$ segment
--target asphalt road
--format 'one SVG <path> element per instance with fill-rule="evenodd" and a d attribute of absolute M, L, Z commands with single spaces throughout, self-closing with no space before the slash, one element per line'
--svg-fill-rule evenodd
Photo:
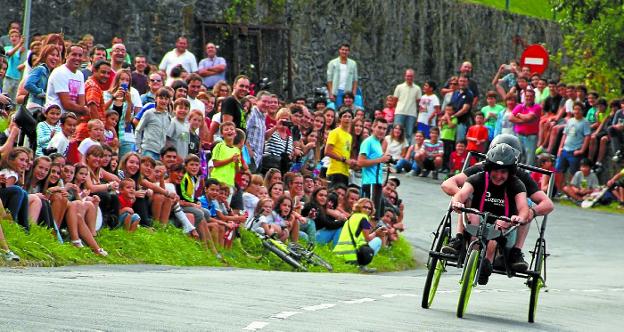
<path fill-rule="evenodd" d="M 426 310 L 419 307 L 426 270 L 422 269 L 397 273 L 370 275 L 295 273 L 213 268 L 181 268 L 150 266 L 91 266 L 56 268 L 0 269 L 0 331 L 146 331 L 456 331 L 460 330 L 493 331 L 540 330 L 551 331 L 618 331 L 624 308 L 624 285 L 622 281 L 624 253 L 620 247 L 624 226 L 624 216 L 557 206 L 549 221 L 547 236 L 549 250 L 547 292 L 542 292 L 535 325 L 527 323 L 529 292 L 522 279 L 511 279 L 498 275 L 491 277 L 488 285 L 475 288 L 464 320 L 455 318 L 458 289 L 459 271 L 452 268 L 443 277 L 432 309 Z M 402 177 L 401 196 L 407 207 L 407 236 L 422 258 L 429 246 L 431 235 L 449 202 L 434 181 Z M 536 232 L 534 227 L 527 242 L 527 248 L 533 245 Z"/>

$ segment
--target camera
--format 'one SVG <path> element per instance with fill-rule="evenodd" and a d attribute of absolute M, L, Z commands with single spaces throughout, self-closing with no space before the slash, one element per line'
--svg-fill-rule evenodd
<path fill-rule="evenodd" d="M 286 121 L 281 121 L 281 124 L 285 126 L 290 128 L 294 126 L 294 124 L 290 121 L 284 120 Z"/>
<path fill-rule="evenodd" d="M 397 160 L 392 157 L 390 157 L 390 159 L 388 161 L 389 164 L 396 165 L 398 161 L 399 160 Z"/>
<path fill-rule="evenodd" d="M 15 109 L 15 104 L 9 96 L 9 95 L 5 93 L 1 94 L 4 96 L 8 99 L 8 103 L 5 104 L 1 103 L 0 104 L 0 110 L 4 111 L 8 113 L 9 113 Z"/>
<path fill-rule="evenodd" d="M 42 149 L 42 151 L 45 156 L 50 156 L 52 154 L 57 152 L 57 148 L 53 147 L 49 147 Z"/>

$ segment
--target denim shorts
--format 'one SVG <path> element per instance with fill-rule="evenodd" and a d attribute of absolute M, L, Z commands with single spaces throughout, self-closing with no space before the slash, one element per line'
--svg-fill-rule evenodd
<path fill-rule="evenodd" d="M 579 156 L 574 156 L 574 151 L 562 150 L 561 154 L 557 158 L 555 166 L 556 171 L 562 173 L 569 171 L 570 174 L 575 174 L 579 170 L 580 158 Z"/>

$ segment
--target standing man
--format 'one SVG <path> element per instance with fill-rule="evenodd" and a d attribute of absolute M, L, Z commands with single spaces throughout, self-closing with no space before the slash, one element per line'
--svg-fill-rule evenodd
<path fill-rule="evenodd" d="M 327 87 L 329 95 L 329 99 L 335 103 L 335 109 L 339 109 L 343 102 L 343 97 L 345 92 L 357 93 L 358 81 L 358 74 L 357 63 L 353 60 L 348 58 L 350 51 L 350 45 L 344 42 L 339 49 L 339 57 L 332 60 L 328 63 L 327 70 Z"/>
<path fill-rule="evenodd" d="M 222 107 L 221 124 L 230 121 L 234 123 L 236 127 L 245 130 L 247 126 L 246 121 L 246 113 L 240 101 L 246 96 L 248 95 L 250 86 L 249 79 L 246 75 L 240 75 L 235 78 L 232 95 L 223 100 Z"/>
<path fill-rule="evenodd" d="M 464 76 L 468 79 L 467 87 L 471 92 L 473 96 L 471 107 L 477 107 L 478 103 L 479 90 L 476 81 L 472 77 L 473 65 L 468 61 L 464 61 L 460 67 L 458 76 Z M 448 81 L 441 90 L 441 94 L 444 95 L 450 92 L 454 92 L 450 85 Z"/>
<path fill-rule="evenodd" d="M 122 37 L 116 36 L 114 36 L 111 41 L 111 45 L 113 46 L 116 44 L 123 44 L 124 41 Z M 107 60 L 113 61 L 112 60 L 112 47 L 106 50 L 107 54 Z M 127 63 L 131 63 L 131 58 L 129 54 L 127 53 L 126 52 L 123 62 Z"/>
<path fill-rule="evenodd" d="M 74 112 L 78 116 L 90 116 L 90 110 L 85 104 L 85 90 L 84 77 L 79 70 L 82 60 L 84 49 L 78 45 L 71 45 L 67 51 L 65 64 L 56 68 L 50 75 L 48 80 L 46 92 L 46 100 L 47 104 L 55 104 L 61 106 L 62 112 Z"/>
<path fill-rule="evenodd" d="M 329 166 L 327 170 L 327 178 L 332 188 L 339 184 L 349 185 L 349 168 L 357 165 L 357 161 L 351 158 L 352 135 L 349 133 L 353 116 L 350 111 L 344 110 L 338 113 L 340 125 L 329 133 L 325 149 L 325 155 L 330 158 Z"/>
<path fill-rule="evenodd" d="M 202 77 L 196 73 L 192 73 L 188 78 L 186 82 L 187 82 L 187 98 L 190 103 L 190 110 L 200 110 L 205 117 L 205 105 L 202 101 L 197 99 L 197 95 L 200 93 L 202 84 Z"/>
<path fill-rule="evenodd" d="M 84 116 L 79 116 L 79 123 L 76 128 L 75 139 L 79 142 L 89 137 L 89 131 L 87 125 L 88 121 L 92 119 L 99 119 L 105 122 L 105 110 L 109 108 L 114 99 L 119 98 L 117 97 L 123 98 L 119 91 L 117 92 L 109 102 L 105 104 L 103 96 L 104 87 L 109 86 L 109 78 L 111 70 L 111 64 L 104 59 L 102 60 L 98 60 L 92 67 L 93 73 L 85 83 L 85 102 L 89 110 L 89 114 Z"/>
<path fill-rule="evenodd" d="M 144 71 L 147 67 L 147 61 L 145 55 L 136 55 L 134 65 L 135 69 L 132 73 L 132 85 L 141 95 L 146 93 L 148 90 L 148 78 Z"/>
<path fill-rule="evenodd" d="M 512 112 L 509 121 L 515 124 L 514 129 L 521 143 L 524 150 L 522 154 L 525 163 L 529 165 L 534 165 L 535 157 L 535 152 L 537 144 L 537 136 L 539 132 L 539 124 L 542 112 L 541 105 L 535 103 L 535 90 L 528 88 L 525 91 L 525 100 L 524 104 L 517 105 Z"/>
<path fill-rule="evenodd" d="M 203 78 L 203 83 L 210 91 L 217 82 L 221 80 L 225 81 L 227 76 L 225 76 L 227 65 L 226 60 L 222 57 L 217 57 L 217 47 L 212 43 L 207 43 L 205 49 L 207 57 L 201 60 L 198 67 L 199 68 L 197 73 Z"/>
<path fill-rule="evenodd" d="M 400 124 L 405 130 L 407 142 L 412 143 L 412 137 L 417 118 L 418 108 L 419 102 L 422 96 L 422 92 L 420 87 L 414 83 L 414 70 L 410 68 L 406 70 L 404 75 L 405 81 L 404 83 L 397 85 L 394 91 L 394 95 L 398 100 L 395 112 L 394 120 L 394 124 Z"/>
<path fill-rule="evenodd" d="M 389 154 L 383 154 L 382 141 L 386 133 L 388 125 L 387 121 L 383 118 L 377 118 L 373 123 L 373 134 L 364 140 L 361 144 L 357 161 L 357 166 L 362 167 L 362 197 L 370 198 L 373 202 L 379 218 L 384 212 L 381 208 L 381 204 L 383 177 L 383 163 L 388 162 L 391 158 Z"/>
<path fill-rule="evenodd" d="M 257 102 L 255 106 L 251 108 L 247 122 L 247 141 L 253 152 L 253 156 L 257 170 L 261 169 L 261 164 L 265 143 L 266 121 L 266 114 L 268 113 L 271 103 L 271 94 L 266 91 L 260 91 L 257 95 Z"/>
<path fill-rule="evenodd" d="M 187 50 L 188 44 L 188 40 L 185 36 L 180 36 L 177 40 L 174 49 L 165 54 L 159 66 L 159 70 L 164 70 L 169 77 L 171 74 L 171 70 L 176 66 L 181 65 L 189 73 L 195 73 L 198 69 L 196 58 L 193 53 Z"/>
<path fill-rule="evenodd" d="M 87 67 L 87 68 L 81 70 L 81 71 L 84 76 L 84 80 L 87 81 L 88 78 L 92 75 L 94 70 L 93 68 L 94 64 L 100 60 L 107 60 L 106 49 L 103 44 L 102 46 L 101 44 L 97 44 L 92 48 L 91 52 L 90 57 L 90 63 Z"/>
<path fill-rule="evenodd" d="M 458 121 L 456 133 L 456 141 L 462 141 L 466 139 L 467 130 L 471 123 L 472 119 L 470 110 L 472 108 L 474 97 L 468 85 L 468 78 L 462 75 L 458 79 L 458 84 L 459 88 L 453 92 L 450 102 L 454 109 L 454 113 L 450 118 L 457 118 Z"/>

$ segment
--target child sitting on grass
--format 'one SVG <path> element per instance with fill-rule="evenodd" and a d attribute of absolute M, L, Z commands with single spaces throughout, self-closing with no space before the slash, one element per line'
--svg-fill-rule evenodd
<path fill-rule="evenodd" d="M 89 137 L 83 140 L 78 147 L 78 151 L 80 154 L 80 159 L 82 163 L 86 163 L 85 158 L 86 153 L 91 146 L 97 145 L 101 146 L 101 142 L 104 138 L 104 133 L 105 129 L 102 121 L 98 119 L 93 119 L 88 122 L 87 126 L 89 131 Z"/>
<path fill-rule="evenodd" d="M 597 191 L 600 185 L 596 174 L 591 171 L 591 162 L 585 157 L 580 164 L 580 170 L 575 173 L 569 184 L 563 187 L 563 191 L 569 198 L 578 203 L 584 199 L 593 192 Z"/>
<path fill-rule="evenodd" d="M 50 153 L 45 153 L 47 149 L 49 143 L 56 132 L 62 132 L 60 125 L 59 120 L 61 116 L 61 111 L 60 106 L 52 104 L 53 105 L 48 106 L 43 113 L 46 119 L 46 120 L 39 123 L 38 122 L 36 130 L 37 136 L 37 146 L 35 155 L 38 157 L 49 154 Z"/>
<path fill-rule="evenodd" d="M 139 224 L 141 218 L 132 208 L 133 203 L 136 199 L 135 194 L 135 181 L 129 178 L 126 178 L 121 181 L 119 189 L 119 193 L 118 197 L 120 210 L 119 211 L 119 223 L 117 227 L 119 227 L 123 225 L 124 229 L 130 232 L 134 232 L 137 228 Z"/>
<path fill-rule="evenodd" d="M 449 177 L 458 174 L 462 172 L 465 161 L 467 156 L 466 149 L 466 143 L 463 141 L 458 141 L 455 146 L 455 150 L 450 154 L 449 165 L 450 172 L 449 173 Z"/>
<path fill-rule="evenodd" d="M 119 143 L 117 131 L 117 127 L 119 119 L 119 113 L 113 110 L 106 111 L 104 138 L 104 143 L 111 147 L 113 151 L 118 151 Z"/>

